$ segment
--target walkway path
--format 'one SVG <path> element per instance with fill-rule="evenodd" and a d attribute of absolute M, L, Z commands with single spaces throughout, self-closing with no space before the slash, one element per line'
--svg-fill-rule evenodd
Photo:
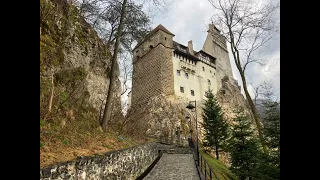
<path fill-rule="evenodd" d="M 165 152 L 158 162 L 153 168 L 150 172 L 143 180 L 200 180 L 197 171 L 194 159 L 192 154 L 167 154 Z"/>

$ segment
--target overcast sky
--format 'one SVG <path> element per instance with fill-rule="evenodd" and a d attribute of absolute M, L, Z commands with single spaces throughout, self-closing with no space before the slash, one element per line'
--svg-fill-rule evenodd
<path fill-rule="evenodd" d="M 175 34 L 174 40 L 186 46 L 188 41 L 192 40 L 195 52 L 201 50 L 207 35 L 207 29 L 210 19 L 213 14 L 213 9 L 210 3 L 206 0 L 173 0 L 168 7 L 167 12 L 162 13 L 159 11 L 155 11 L 151 13 L 152 19 L 152 26 L 154 29 L 157 25 L 161 24 L 174 34 Z M 267 65 L 263 67 L 252 64 L 250 68 L 247 71 L 247 82 L 251 83 L 255 86 L 266 80 L 273 82 L 275 93 L 279 101 L 280 99 L 280 35 L 278 35 L 276 39 L 270 42 L 260 50 L 262 58 L 268 59 Z M 240 76 L 237 70 L 230 50 L 229 49 L 229 54 L 234 78 L 238 81 L 240 85 L 242 84 Z M 253 90 L 251 84 L 248 88 L 252 96 Z"/>

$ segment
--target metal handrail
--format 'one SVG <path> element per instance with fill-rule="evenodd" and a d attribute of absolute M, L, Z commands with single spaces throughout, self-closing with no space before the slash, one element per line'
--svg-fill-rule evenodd
<path fill-rule="evenodd" d="M 204 158 L 202 154 L 200 154 L 200 162 L 199 164 L 200 168 L 200 172 L 202 173 L 204 174 L 202 174 L 205 180 L 209 179 L 210 180 L 219 180 L 219 179 L 213 168 L 209 164 Z"/>
<path fill-rule="evenodd" d="M 191 142 L 190 147 L 192 148 L 193 152 L 193 156 L 196 162 L 196 165 L 201 179 L 208 180 L 220 180 L 215 172 L 213 167 L 211 167 L 207 161 L 206 161 L 201 153 L 194 149 L 197 148 L 194 145 L 193 139 L 191 137 Z M 196 158 L 199 157 L 199 160 Z M 195 154 L 198 153 L 200 154 Z"/>

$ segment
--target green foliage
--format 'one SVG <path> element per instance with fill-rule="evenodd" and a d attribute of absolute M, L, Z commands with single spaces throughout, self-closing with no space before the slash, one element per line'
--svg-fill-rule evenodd
<path fill-rule="evenodd" d="M 71 87 L 75 86 L 76 84 L 82 81 L 86 78 L 87 74 L 86 70 L 82 67 L 78 67 L 76 68 L 63 70 L 55 74 L 55 82 L 58 84 L 66 86 Z"/>
<path fill-rule="evenodd" d="M 256 179 L 260 179 L 271 180 L 280 179 L 280 166 L 277 166 L 277 163 L 274 162 L 278 160 L 278 158 L 269 154 L 266 154 L 262 152 L 258 155 L 259 162 L 256 170 L 252 172 L 254 178 Z"/>
<path fill-rule="evenodd" d="M 44 121 L 40 116 L 40 126 L 43 126 L 44 125 Z"/>
<path fill-rule="evenodd" d="M 216 174 L 220 180 L 237 180 L 238 178 L 233 174 L 232 173 L 222 162 L 214 158 L 208 154 L 204 152 L 201 150 L 200 152 L 204 158 L 208 163 L 211 168 L 213 168 L 213 170 Z"/>
<path fill-rule="evenodd" d="M 45 145 L 45 143 L 40 141 L 40 148 L 43 148 Z"/>
<path fill-rule="evenodd" d="M 262 117 L 262 121 L 264 125 L 264 134 L 266 139 L 266 143 L 269 148 L 269 150 L 268 154 L 262 153 L 260 154 L 259 159 L 259 165 L 257 171 L 257 177 L 265 179 L 280 179 L 280 112 L 279 103 L 275 102 L 270 99 L 263 102 L 264 116 Z"/>
<path fill-rule="evenodd" d="M 207 98 L 204 103 L 202 118 L 203 116 L 203 125 L 205 133 L 205 137 L 203 142 L 204 146 L 208 147 L 212 147 L 213 145 L 218 151 L 219 149 L 220 148 L 224 148 L 225 143 L 227 138 L 228 138 L 228 132 L 229 126 L 225 119 L 223 117 L 223 113 L 220 106 L 217 101 L 216 97 L 215 96 L 212 92 L 211 90 L 207 91 L 205 97 Z M 218 152 L 216 152 L 217 154 L 218 155 Z M 218 156 L 217 157 L 218 160 Z"/>
<path fill-rule="evenodd" d="M 242 109 L 238 109 L 236 117 L 234 119 L 235 124 L 232 129 L 232 136 L 229 142 L 228 149 L 230 153 L 231 157 L 231 168 L 232 172 L 238 176 L 240 180 L 255 176 L 252 174 L 256 171 L 258 163 L 259 147 L 258 140 L 254 137 L 250 119 L 247 116 Z"/>
<path fill-rule="evenodd" d="M 64 145 L 68 145 L 69 143 L 69 141 L 68 140 L 64 140 L 62 141 Z"/>
<path fill-rule="evenodd" d="M 280 150 L 280 113 L 279 104 L 278 102 L 274 102 L 270 100 L 268 100 L 264 102 L 263 105 L 265 112 L 265 116 L 261 119 L 263 119 L 264 127 L 264 132 L 266 139 L 266 143 L 270 149 L 276 149 Z"/>

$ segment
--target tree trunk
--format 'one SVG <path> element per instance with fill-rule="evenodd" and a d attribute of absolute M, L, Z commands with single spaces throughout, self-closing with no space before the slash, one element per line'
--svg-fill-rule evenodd
<path fill-rule="evenodd" d="M 246 97 L 247 100 L 249 104 L 251 111 L 253 114 L 256 125 L 258 131 L 258 135 L 262 145 L 263 149 L 264 152 L 267 153 L 267 149 L 264 138 L 262 131 L 262 127 L 260 122 L 259 120 L 259 116 L 258 116 L 256 108 L 253 102 L 247 89 L 246 80 L 243 72 L 241 71 L 239 71 L 241 76 L 243 87 Z"/>
<path fill-rule="evenodd" d="M 216 151 L 216 158 L 218 161 L 219 157 L 218 146 L 215 147 Z"/>
<path fill-rule="evenodd" d="M 48 113 L 50 113 L 52 108 L 52 104 L 54 92 L 54 85 L 53 76 L 53 72 L 52 70 L 51 78 L 51 82 L 52 86 L 50 100 L 49 102 Z"/>
<path fill-rule="evenodd" d="M 117 56 L 120 44 L 120 40 L 123 28 L 123 22 L 125 14 L 127 0 L 124 0 L 122 4 L 121 14 L 119 27 L 118 28 L 117 38 L 116 39 L 114 51 L 111 64 L 111 72 L 110 83 L 109 85 L 107 98 L 105 107 L 102 122 L 102 127 L 104 131 L 107 131 L 108 124 L 108 120 L 110 119 L 112 109 L 111 108 L 113 97 L 115 85 L 116 76 Z"/>

